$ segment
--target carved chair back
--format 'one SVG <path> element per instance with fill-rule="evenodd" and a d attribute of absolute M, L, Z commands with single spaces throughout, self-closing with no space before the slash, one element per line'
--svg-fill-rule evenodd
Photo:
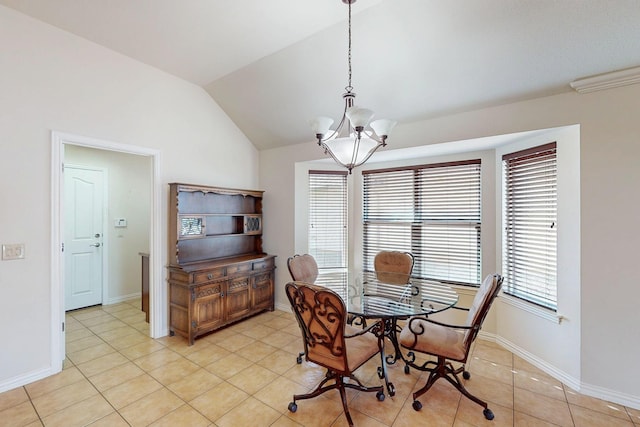
<path fill-rule="evenodd" d="M 305 346 L 306 359 L 341 374 L 348 375 L 348 366 L 345 339 L 346 309 L 343 301 L 336 293 L 326 287 L 299 282 L 292 282 L 285 285 L 286 293 L 302 332 Z"/>

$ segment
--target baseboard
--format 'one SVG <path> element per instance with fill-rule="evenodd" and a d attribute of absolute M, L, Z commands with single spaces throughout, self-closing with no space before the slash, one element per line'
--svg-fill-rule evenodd
<path fill-rule="evenodd" d="M 616 403 L 634 409 L 640 410 L 640 396 L 635 396 L 620 392 L 589 384 L 583 383 L 580 392 L 580 393 L 607 401 Z"/>
<path fill-rule="evenodd" d="M 52 367 L 46 367 L 48 368 L 41 369 L 25 374 L 14 377 L 0 383 L 0 393 L 11 390 L 53 375 L 59 372 Z"/>
<path fill-rule="evenodd" d="M 478 338 L 495 342 L 543 371 L 572 389 L 582 394 L 606 401 L 611 402 L 631 408 L 640 409 L 640 396 L 636 396 L 605 388 L 585 383 L 579 379 L 572 376 L 530 353 L 502 337 L 498 337 L 493 334 L 486 333 L 481 331 Z"/>
<path fill-rule="evenodd" d="M 137 292 L 135 293 L 130 294 L 126 295 L 123 295 L 116 297 L 109 298 L 104 304 L 105 305 L 110 305 L 119 303 L 127 301 L 134 299 L 138 299 L 141 298 L 141 292 Z"/>
<path fill-rule="evenodd" d="M 276 304 L 278 303 L 274 304 L 276 310 L 279 310 L 287 312 L 292 313 L 292 310 L 290 305 L 288 304 Z"/>
<path fill-rule="evenodd" d="M 566 385 L 577 391 L 580 391 L 581 385 L 580 379 L 573 376 L 541 359 L 511 342 L 501 337 L 496 337 L 496 342 L 524 360 Z"/>

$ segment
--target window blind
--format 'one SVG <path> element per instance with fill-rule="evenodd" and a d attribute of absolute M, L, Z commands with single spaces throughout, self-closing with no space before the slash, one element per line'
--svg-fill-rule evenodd
<path fill-rule="evenodd" d="M 481 162 L 477 159 L 469 161 L 416 166 L 405 168 L 363 172 L 363 217 L 363 251 L 365 268 L 373 270 L 373 259 L 380 250 L 394 250 L 411 252 L 415 258 L 413 276 L 451 283 L 480 285 L 481 252 L 480 248 L 481 224 Z"/>
<path fill-rule="evenodd" d="M 347 268 L 347 172 L 337 171 L 309 171 L 309 252 L 316 260 L 319 269 L 336 268 Z"/>
<path fill-rule="evenodd" d="M 505 292 L 512 295 L 553 310 L 557 309 L 557 177 L 556 142 L 530 149 L 503 155 L 504 196 L 503 274 L 505 278 Z"/>

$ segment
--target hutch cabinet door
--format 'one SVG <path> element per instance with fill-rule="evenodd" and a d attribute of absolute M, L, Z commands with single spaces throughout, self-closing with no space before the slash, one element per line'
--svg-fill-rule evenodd
<path fill-rule="evenodd" d="M 267 271 L 269 272 L 260 273 L 253 276 L 252 297 L 251 305 L 253 310 L 268 309 L 273 311 L 273 271 Z"/>
<path fill-rule="evenodd" d="M 224 323 L 223 290 L 223 282 L 213 284 L 201 286 L 194 289 L 194 298 L 192 322 L 192 330 L 195 330 L 197 334 L 215 329 Z"/>
<path fill-rule="evenodd" d="M 226 297 L 227 311 L 227 321 L 229 321 L 246 316 L 251 311 L 249 294 L 250 286 L 249 284 L 250 276 L 245 276 L 229 280 L 227 283 L 228 289 Z"/>

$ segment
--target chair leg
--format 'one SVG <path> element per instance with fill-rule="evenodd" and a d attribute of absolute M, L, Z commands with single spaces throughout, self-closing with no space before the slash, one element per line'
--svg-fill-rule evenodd
<path fill-rule="evenodd" d="M 337 379 L 340 378 L 334 372 L 328 371 L 324 378 L 312 392 L 293 396 L 293 402 L 300 400 L 309 399 L 317 396 L 325 392 L 339 387 Z M 332 379 L 336 379 L 336 382 L 325 387 L 325 384 Z"/>
<path fill-rule="evenodd" d="M 344 410 L 349 426 L 354 426 L 348 408 L 346 393 L 346 388 L 351 388 L 359 391 L 370 392 L 377 392 L 376 396 L 379 401 L 383 401 L 385 396 L 384 395 L 383 386 L 368 387 L 364 385 L 354 376 L 348 377 L 354 380 L 357 384 L 347 383 L 344 382 L 344 377 L 340 375 L 336 375 L 335 372 L 328 370 L 324 378 L 316 388 L 310 393 L 293 396 L 293 400 L 288 407 L 289 411 L 294 412 L 298 411 L 296 401 L 315 397 L 329 390 L 338 389 L 340 394 Z M 331 380 L 335 380 L 335 383 L 325 386 L 326 383 Z"/>
<path fill-rule="evenodd" d="M 351 427 L 353 426 L 353 422 L 349 411 L 347 402 L 345 385 L 341 376 L 337 376 L 339 377 L 336 380 L 338 385 L 339 383 L 338 389 L 340 393 L 342 403 L 345 415 L 349 425 Z"/>
<path fill-rule="evenodd" d="M 468 398 L 481 406 L 486 409 L 488 406 L 488 404 L 482 400 L 471 394 L 464 386 L 457 376 L 452 376 L 448 375 L 443 378 L 445 378 L 464 395 Z"/>
<path fill-rule="evenodd" d="M 414 401 L 420 396 L 427 392 L 439 378 L 443 376 L 440 369 L 435 369 L 430 372 L 429 376 L 424 386 L 420 389 L 413 393 L 413 397 Z"/>
<path fill-rule="evenodd" d="M 457 374 L 460 371 L 465 372 L 463 367 L 458 369 L 454 369 L 451 363 L 447 363 L 445 358 L 439 357 L 437 366 L 430 374 L 425 385 L 419 390 L 413 393 L 414 405 L 413 404 L 414 409 L 419 410 L 422 406 L 416 399 L 423 394 L 440 378 L 444 378 L 469 399 L 483 407 L 483 414 L 487 420 L 492 420 L 494 416 L 493 412 L 488 408 L 488 404 L 484 401 L 475 396 L 468 391 L 460 380 Z"/>

